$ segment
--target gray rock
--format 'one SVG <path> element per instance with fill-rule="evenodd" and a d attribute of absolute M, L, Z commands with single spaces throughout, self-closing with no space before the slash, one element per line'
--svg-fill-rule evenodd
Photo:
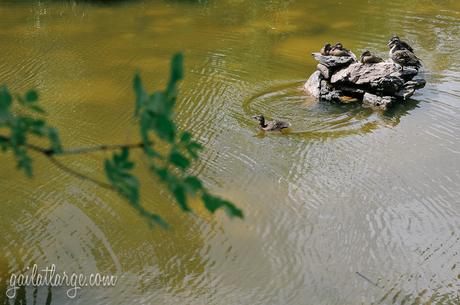
<path fill-rule="evenodd" d="M 338 85 L 337 88 L 346 94 L 348 94 L 354 96 L 358 96 L 362 98 L 365 92 L 364 90 L 357 87 L 355 87 L 351 85 Z"/>
<path fill-rule="evenodd" d="M 304 91 L 309 94 L 313 97 L 317 99 L 320 97 L 320 87 L 321 75 L 320 71 L 315 71 L 309 78 L 305 84 L 304 87 Z"/>
<path fill-rule="evenodd" d="M 379 93 L 379 95 L 394 95 L 402 89 L 404 85 L 404 80 L 397 76 L 383 76 L 383 77 L 377 80 L 370 83 L 370 88 L 372 88 L 375 93 Z"/>
<path fill-rule="evenodd" d="M 347 67 L 336 72 L 331 78 L 331 84 L 342 83 L 349 83 L 357 85 L 370 85 L 370 83 L 376 83 L 380 81 L 383 77 L 393 76 L 397 77 L 401 76 L 401 73 L 397 66 L 392 63 L 386 62 L 380 62 L 382 63 L 370 64 L 354 63 Z"/>
<path fill-rule="evenodd" d="M 339 90 L 338 90 L 331 86 L 331 85 L 328 81 L 324 80 L 323 79 L 320 83 L 320 92 L 319 96 L 320 100 L 324 101 L 335 102 L 341 102 L 341 96 L 344 94 Z"/>
<path fill-rule="evenodd" d="M 407 81 L 411 80 L 414 77 L 418 74 L 418 70 L 416 68 L 412 67 L 404 67 L 404 70 L 401 70 L 400 66 L 396 65 L 394 66 L 398 69 L 397 72 L 395 72 L 394 76 L 397 76 L 402 78 Z M 394 64 L 390 61 L 389 63 L 390 63 Z"/>
<path fill-rule="evenodd" d="M 323 78 L 329 80 L 332 74 L 332 73 L 331 69 L 321 63 L 317 65 L 317 70 L 320 71 Z"/>
<path fill-rule="evenodd" d="M 365 93 L 363 99 L 363 107 L 382 110 L 386 110 L 390 105 L 396 101 L 396 98 L 395 98 L 391 96 L 380 96 L 369 93 Z"/>
<path fill-rule="evenodd" d="M 406 81 L 408 82 L 404 83 L 404 87 L 412 87 L 416 89 L 420 89 L 424 87 L 425 87 L 426 83 L 427 82 L 423 79 L 415 79 L 417 80 Z"/>
<path fill-rule="evenodd" d="M 355 58 L 348 56 L 326 56 L 322 55 L 319 53 L 312 53 L 313 57 L 321 64 L 329 68 L 334 69 L 350 65 L 351 63 L 356 62 Z"/>

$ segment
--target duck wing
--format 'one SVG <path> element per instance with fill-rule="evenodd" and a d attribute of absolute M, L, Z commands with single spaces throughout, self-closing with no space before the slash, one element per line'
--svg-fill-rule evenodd
<path fill-rule="evenodd" d="M 404 41 L 400 41 L 401 46 L 406 49 L 413 53 L 413 49 L 409 44 Z"/>
<path fill-rule="evenodd" d="M 262 129 L 269 131 L 278 130 L 284 129 L 290 127 L 290 123 L 282 121 L 274 120 L 276 121 L 272 121 L 266 122 L 266 124 L 267 126 Z"/>
<path fill-rule="evenodd" d="M 392 59 L 397 63 L 404 66 L 410 66 L 421 67 L 421 63 L 419 58 L 416 57 L 413 53 L 408 50 L 397 50 L 399 51 L 395 51 L 392 55 Z"/>

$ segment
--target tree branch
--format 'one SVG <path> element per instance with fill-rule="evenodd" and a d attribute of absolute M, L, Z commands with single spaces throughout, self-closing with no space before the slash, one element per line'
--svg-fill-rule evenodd
<path fill-rule="evenodd" d="M 104 144 L 91 147 L 79 147 L 67 149 L 63 149 L 60 153 L 51 148 L 47 148 L 28 143 L 24 144 L 24 147 L 43 154 L 47 156 L 63 155 L 82 154 L 103 151 L 107 151 L 120 149 L 127 148 L 133 148 L 135 149 L 140 148 L 144 148 L 153 145 L 153 142 L 146 143 L 142 142 L 137 143 L 121 144 Z M 0 140 L 7 141 L 9 142 L 11 140 L 10 137 L 0 135 Z"/>
<path fill-rule="evenodd" d="M 66 172 L 80 179 L 89 181 L 103 188 L 115 191 L 112 185 L 98 180 L 83 174 L 69 167 L 61 162 L 54 157 L 56 156 L 65 155 L 82 154 L 103 151 L 107 151 L 126 148 L 143 148 L 147 145 L 151 146 L 153 142 L 149 143 L 139 142 L 140 143 L 124 144 L 104 144 L 96 146 L 90 147 L 80 147 L 67 149 L 57 152 L 51 148 L 47 148 L 43 147 L 33 144 L 27 143 L 23 145 L 26 148 L 31 150 L 42 154 L 52 163 L 57 167 Z M 0 135 L 0 140 L 10 142 L 11 138 L 6 136 Z"/>
<path fill-rule="evenodd" d="M 87 180 L 103 188 L 111 190 L 115 189 L 109 184 L 85 175 L 67 166 L 52 156 L 47 156 L 47 157 L 50 161 L 52 163 L 57 167 L 66 172 L 74 176 L 83 180 Z"/>

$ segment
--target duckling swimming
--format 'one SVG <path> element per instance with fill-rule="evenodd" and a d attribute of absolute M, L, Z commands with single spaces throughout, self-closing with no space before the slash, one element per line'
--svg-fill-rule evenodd
<path fill-rule="evenodd" d="M 388 45 L 390 48 L 391 49 L 395 43 L 399 43 L 401 46 L 403 48 L 410 51 L 410 52 L 414 53 L 414 51 L 412 47 L 406 42 L 405 41 L 401 41 L 399 37 L 395 35 L 393 35 L 390 39 L 388 43 Z"/>
<path fill-rule="evenodd" d="M 335 44 L 329 52 L 329 55 L 338 56 L 351 56 L 351 52 L 343 47 L 343 45 L 339 42 Z"/>
<path fill-rule="evenodd" d="M 327 43 L 326 43 L 320 51 L 320 54 L 324 56 L 328 56 L 332 48 L 331 44 Z"/>
<path fill-rule="evenodd" d="M 377 56 L 372 54 L 370 51 L 366 50 L 367 51 L 363 52 L 360 58 L 361 63 L 366 64 L 371 64 L 376 63 L 383 62 L 383 59 Z"/>
<path fill-rule="evenodd" d="M 392 47 L 390 51 L 390 57 L 393 62 L 401 66 L 401 68 L 402 72 L 405 66 L 409 66 L 416 67 L 418 70 L 421 66 L 421 62 L 419 58 L 413 53 L 407 49 L 405 47 L 401 42 L 397 41 L 395 41 L 392 45 Z"/>
<path fill-rule="evenodd" d="M 254 119 L 259 121 L 259 125 L 260 129 L 267 131 L 280 131 L 291 126 L 292 125 L 288 122 L 276 120 L 270 121 L 265 121 L 265 119 L 263 115 L 257 115 L 252 117 Z"/>

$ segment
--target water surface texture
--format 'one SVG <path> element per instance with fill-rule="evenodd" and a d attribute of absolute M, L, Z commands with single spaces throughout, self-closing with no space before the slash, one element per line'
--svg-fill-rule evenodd
<path fill-rule="evenodd" d="M 65 147 L 91 146 L 100 143 L 134 142 L 137 138 L 132 115 L 134 100 L 131 77 L 139 70 L 151 90 L 165 87 L 171 54 L 183 50 L 187 75 L 181 85 L 176 117 L 180 128 L 191 129 L 206 149 L 194 170 L 212 191 L 235 202 L 245 211 L 245 220 L 231 220 L 221 213 L 211 217 L 197 201 L 194 214 L 184 215 L 158 181 L 138 169 L 142 184 L 142 202 L 173 225 L 171 230 L 150 229 L 123 199 L 89 182 L 68 175 L 37 154 L 34 161 L 35 176 L 31 180 L 16 170 L 10 154 L 1 156 L 0 273 L 3 278 L 35 263 L 42 267 L 53 264 L 66 272 L 115 274 L 119 276 L 116 288 L 83 288 L 74 301 L 65 296 L 65 288 L 52 288 L 52 304 L 339 304 L 458 304 L 460 278 L 460 1 L 398 0 L 388 1 L 258 1 L 119 1 L 110 4 L 66 1 L 0 1 L 0 81 L 16 92 L 37 88 L 52 123 L 60 130 Z M 326 42 L 340 42 L 360 54 L 365 48 L 387 57 L 387 40 L 394 32 L 411 43 L 423 62 L 427 87 L 414 94 L 413 99 L 382 114 L 351 105 L 318 104 L 298 89 L 317 65 L 310 55 Z M 110 155 L 101 153 L 63 158 L 66 165 L 102 180 L 102 160 Z M 291 133 L 260 134 L 250 115 L 261 114 L 291 121 Z M 36 296 L 38 304 L 44 304 L 48 290 L 41 287 Z M 26 289 L 26 300 L 33 305 L 34 289 Z"/>

